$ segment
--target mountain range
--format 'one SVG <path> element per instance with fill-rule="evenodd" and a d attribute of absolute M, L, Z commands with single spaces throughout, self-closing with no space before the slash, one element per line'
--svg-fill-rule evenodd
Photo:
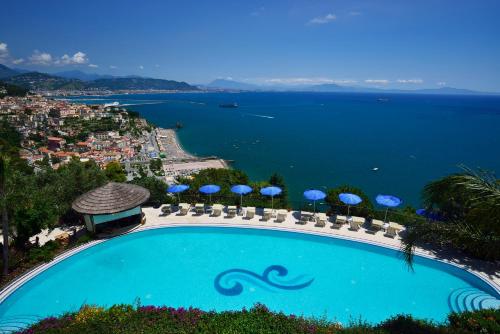
<path fill-rule="evenodd" d="M 36 72 L 27 72 L 23 70 L 12 69 L 0 64 L 0 79 L 8 84 L 14 85 L 33 90 L 85 90 L 89 89 L 104 90 L 168 90 L 195 91 L 200 89 L 183 82 L 171 80 L 148 78 L 134 76 L 126 77 L 116 77 L 107 75 L 89 74 L 79 71 L 70 71 L 51 74 Z"/>
<path fill-rule="evenodd" d="M 357 86 L 346 86 L 335 84 L 297 85 L 256 85 L 225 79 L 217 79 L 204 86 L 200 86 L 200 88 L 241 91 L 291 91 L 314 92 L 339 92 L 370 93 L 413 94 L 469 95 L 492 95 L 497 93 L 480 92 L 471 90 L 448 87 L 406 90 L 402 89 L 387 89 Z"/>
<path fill-rule="evenodd" d="M 12 69 L 0 63 L 0 80 L 12 85 L 16 85 L 33 90 L 83 90 L 87 89 L 106 90 L 178 90 L 183 91 L 210 90 L 245 91 L 288 91 L 331 92 L 357 92 L 361 93 L 424 94 L 461 95 L 487 95 L 498 94 L 448 87 L 443 87 L 432 89 L 416 89 L 412 90 L 396 89 L 387 89 L 357 86 L 346 86 L 335 84 L 297 85 L 259 85 L 227 79 L 217 79 L 205 85 L 191 85 L 185 82 L 170 80 L 150 78 L 135 76 L 126 76 L 122 77 L 83 72 L 78 70 L 58 72 L 51 74 L 36 72 L 32 72 L 22 69 Z"/>

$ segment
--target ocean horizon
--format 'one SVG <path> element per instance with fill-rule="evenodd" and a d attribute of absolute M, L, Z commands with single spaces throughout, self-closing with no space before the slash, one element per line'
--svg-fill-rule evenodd
<path fill-rule="evenodd" d="M 267 180 L 274 171 L 284 176 L 292 203 L 296 206 L 303 201 L 302 192 L 308 188 L 326 189 L 345 184 L 359 187 L 373 199 L 378 193 L 392 194 L 403 198 L 404 205 L 421 206 L 420 194 L 425 184 L 443 176 L 460 171 L 459 164 L 496 172 L 500 169 L 500 96 L 433 95 L 361 93 L 252 92 L 232 93 L 133 94 L 89 97 L 70 97 L 71 101 L 91 104 L 117 102 L 139 113 L 157 126 L 168 128 L 179 122 L 184 126 L 177 132 L 181 143 L 186 151 L 199 156 L 216 156 L 233 162 L 232 167 L 245 171 L 252 180 Z M 237 103 L 239 108 L 219 108 L 220 103 Z"/>

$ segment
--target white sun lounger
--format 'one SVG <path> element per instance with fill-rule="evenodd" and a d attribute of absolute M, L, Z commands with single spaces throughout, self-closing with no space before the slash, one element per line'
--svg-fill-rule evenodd
<path fill-rule="evenodd" d="M 255 207 L 247 207 L 246 210 L 246 217 L 247 219 L 251 219 L 254 218 L 255 214 Z"/>
<path fill-rule="evenodd" d="M 285 221 L 287 216 L 287 210 L 278 210 L 277 213 L 277 217 L 275 221 L 276 222 L 281 223 Z"/>
<path fill-rule="evenodd" d="M 226 217 L 230 218 L 234 218 L 236 215 L 237 211 L 237 207 L 235 206 L 227 206 L 227 215 Z"/>
<path fill-rule="evenodd" d="M 170 204 L 163 204 L 160 208 L 161 213 L 164 215 L 168 215 L 172 213 L 172 205 Z"/>
<path fill-rule="evenodd" d="M 261 218 L 265 221 L 267 221 L 271 218 L 272 214 L 272 210 L 267 208 L 264 208 L 263 214 L 263 218 Z"/>
<path fill-rule="evenodd" d="M 190 204 L 186 203 L 179 203 L 179 214 L 182 215 L 186 215 L 188 212 L 190 208 Z"/>
<path fill-rule="evenodd" d="M 224 206 L 220 204 L 214 204 L 212 207 L 212 216 L 220 216 L 222 213 Z"/>
<path fill-rule="evenodd" d="M 316 216 L 316 222 L 315 226 L 318 227 L 325 227 L 328 219 L 325 213 L 318 213 Z"/>
<path fill-rule="evenodd" d="M 339 224 L 346 224 L 348 221 L 347 216 L 340 215 L 336 215 L 336 223 Z"/>
<path fill-rule="evenodd" d="M 195 206 L 195 210 L 196 214 L 201 215 L 205 213 L 205 207 L 203 203 L 197 203 Z"/>

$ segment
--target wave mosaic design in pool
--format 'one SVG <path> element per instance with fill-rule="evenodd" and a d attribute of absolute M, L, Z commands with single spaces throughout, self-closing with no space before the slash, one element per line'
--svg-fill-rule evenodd
<path fill-rule="evenodd" d="M 282 280 L 288 273 L 288 269 L 280 265 L 271 265 L 265 269 L 261 275 L 245 269 L 234 268 L 222 272 L 217 275 L 214 281 L 214 287 L 221 295 L 232 296 L 240 295 L 243 291 L 243 284 L 239 281 L 245 281 L 259 286 L 264 289 L 275 288 L 283 290 L 298 290 L 308 287 L 314 281 L 314 277 L 306 281 L 307 277 L 304 275 L 300 275 L 292 279 Z M 265 283 L 267 286 L 260 284 L 258 283 Z M 277 275 L 272 275 L 274 271 Z"/>

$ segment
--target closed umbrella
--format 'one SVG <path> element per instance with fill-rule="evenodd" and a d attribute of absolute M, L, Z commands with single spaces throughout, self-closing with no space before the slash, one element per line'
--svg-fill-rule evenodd
<path fill-rule="evenodd" d="M 180 193 L 184 191 L 189 189 L 189 185 L 180 184 L 176 184 L 169 187 L 168 186 L 167 192 L 170 193 L 177 193 L 178 199 L 179 203 L 180 201 Z"/>
<path fill-rule="evenodd" d="M 271 186 L 263 188 L 260 191 L 261 194 L 267 196 L 271 196 L 272 200 L 272 211 L 273 209 L 273 200 L 274 196 L 279 195 L 282 191 L 282 189 L 278 187 L 274 186 Z"/>
<path fill-rule="evenodd" d="M 350 193 L 342 193 L 338 195 L 339 199 L 339 200 L 348 205 L 348 209 L 347 216 L 349 216 L 349 212 L 351 204 L 352 205 L 356 205 L 362 202 L 362 200 L 358 195 Z"/>
<path fill-rule="evenodd" d="M 306 190 L 303 194 L 306 199 L 311 200 L 313 201 L 314 209 L 314 214 L 315 212 L 315 204 L 317 200 L 321 200 L 325 198 L 326 196 L 326 195 L 323 191 L 311 189 L 310 190 Z"/>
<path fill-rule="evenodd" d="M 386 211 L 384 221 L 386 221 L 389 207 L 395 207 L 399 206 L 402 202 L 403 201 L 399 198 L 395 196 L 391 195 L 386 195 L 380 194 L 376 196 L 376 202 L 381 205 L 386 206 Z"/>
<path fill-rule="evenodd" d="M 199 190 L 201 193 L 208 194 L 209 196 L 209 202 L 211 205 L 211 194 L 216 193 L 220 191 L 220 186 L 211 184 L 207 185 L 205 185 L 199 188 Z"/>
<path fill-rule="evenodd" d="M 242 207 L 242 199 L 243 195 L 247 194 L 251 192 L 252 192 L 252 188 L 250 186 L 246 185 L 235 185 L 231 187 L 231 192 L 235 193 L 240 195 L 240 207 Z"/>

